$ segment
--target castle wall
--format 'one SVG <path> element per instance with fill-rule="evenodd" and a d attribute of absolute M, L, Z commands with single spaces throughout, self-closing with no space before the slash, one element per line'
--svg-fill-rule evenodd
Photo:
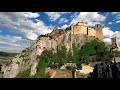
<path fill-rule="evenodd" d="M 88 36 L 95 36 L 96 38 L 96 30 L 92 28 L 88 28 Z"/>
<path fill-rule="evenodd" d="M 94 26 L 96 26 L 95 30 L 94 28 L 89 28 L 86 24 L 82 22 L 78 22 L 76 25 L 72 24 L 71 27 L 71 34 L 84 34 L 90 36 L 94 36 L 100 40 L 103 41 L 103 37 L 102 26 L 101 24 L 97 24 Z"/>
<path fill-rule="evenodd" d="M 85 26 L 80 25 L 78 26 L 73 26 L 73 30 L 72 34 L 87 34 L 87 27 Z"/>

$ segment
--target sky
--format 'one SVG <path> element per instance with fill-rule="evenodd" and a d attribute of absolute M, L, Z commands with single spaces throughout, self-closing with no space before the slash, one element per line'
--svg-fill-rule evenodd
<path fill-rule="evenodd" d="M 35 42 L 35 41 L 39 35 L 49 33 L 53 30 L 54 26 L 58 26 L 58 28 L 64 28 L 68 27 L 73 23 L 75 24 L 82 21 L 88 24 L 89 27 L 94 27 L 96 23 L 97 24 L 102 23 L 103 25 L 103 30 L 104 42 L 109 44 L 111 43 L 111 39 L 112 37 L 116 37 L 119 39 L 119 43 L 120 41 L 120 12 L 0 12 L 0 51 L 9 52 L 15 52 L 19 53 L 20 52 L 31 45 L 31 44 Z M 120 43 L 118 44 L 120 45 Z"/>

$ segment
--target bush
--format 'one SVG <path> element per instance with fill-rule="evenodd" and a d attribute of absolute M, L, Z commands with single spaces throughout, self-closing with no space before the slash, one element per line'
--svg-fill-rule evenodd
<path fill-rule="evenodd" d="M 72 67 L 70 66 L 66 66 L 67 71 L 68 70 L 72 70 Z"/>
<path fill-rule="evenodd" d="M 53 36 L 50 35 L 49 38 L 52 39 L 53 39 Z"/>
<path fill-rule="evenodd" d="M 57 65 L 53 64 L 49 63 L 51 64 L 48 64 L 48 67 L 55 68 L 57 68 Z"/>
<path fill-rule="evenodd" d="M 77 68 L 78 70 L 82 69 L 82 64 L 81 63 L 77 63 Z"/>
<path fill-rule="evenodd" d="M 25 71 L 20 73 L 15 77 L 17 78 L 29 78 L 30 77 L 30 73 L 31 69 L 29 69 Z"/>
<path fill-rule="evenodd" d="M 45 76 L 45 69 L 48 65 L 49 64 L 45 62 L 44 58 L 40 58 L 37 68 L 37 72 L 36 77 L 40 77 L 44 78 Z"/>
<path fill-rule="evenodd" d="M 46 78 L 50 78 L 51 76 L 49 72 L 46 74 Z"/>

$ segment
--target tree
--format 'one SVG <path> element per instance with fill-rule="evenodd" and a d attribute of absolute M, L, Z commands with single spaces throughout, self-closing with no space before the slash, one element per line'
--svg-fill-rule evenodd
<path fill-rule="evenodd" d="M 109 53 L 107 52 L 108 50 L 105 46 L 105 44 L 104 43 L 99 41 L 100 40 L 95 39 L 91 41 L 86 43 L 78 52 L 79 54 L 79 58 L 81 61 L 86 63 L 98 61 L 105 61 L 109 59 L 110 59 Z"/>
<path fill-rule="evenodd" d="M 73 56 L 72 54 L 73 58 L 73 62 L 77 62 L 79 58 L 78 53 L 78 46 L 77 48 L 76 43 L 74 43 L 72 44 Z"/>
<path fill-rule="evenodd" d="M 62 48 L 57 51 L 57 52 L 59 60 L 59 63 L 62 64 L 67 62 L 67 50 L 66 52 L 67 49 L 65 45 L 64 45 L 60 47 Z"/>

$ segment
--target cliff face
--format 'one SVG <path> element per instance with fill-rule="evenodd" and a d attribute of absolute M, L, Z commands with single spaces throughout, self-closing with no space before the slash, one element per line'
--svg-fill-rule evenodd
<path fill-rule="evenodd" d="M 32 45 L 26 49 L 24 50 L 23 51 L 23 52 L 19 54 L 14 58 L 9 66 L 7 66 L 4 72 L 4 76 L 2 77 L 7 78 L 12 78 L 16 77 L 17 74 L 26 70 L 30 68 L 31 68 L 31 76 L 36 74 L 36 68 L 38 64 L 39 60 L 39 58 L 42 53 L 45 49 L 54 49 L 54 52 L 57 52 L 57 48 L 61 47 L 61 45 L 65 45 L 67 49 L 67 50 L 71 50 L 72 48 L 72 43 L 75 42 L 76 42 L 78 47 L 81 48 L 81 45 L 82 47 L 85 43 L 86 42 L 90 41 L 91 40 L 95 39 L 95 37 L 89 37 L 86 35 L 78 35 L 80 34 L 73 35 L 72 33 L 72 36 L 70 31 L 68 31 L 66 32 L 58 38 L 56 39 L 51 39 L 47 37 L 42 37 L 38 40 Z"/>
<path fill-rule="evenodd" d="M 28 48 L 24 50 L 23 51 L 23 52 L 19 54 L 14 58 L 9 66 L 7 66 L 4 72 L 4 78 L 12 78 L 16 77 L 17 74 L 26 70 L 30 68 L 31 68 L 31 75 L 34 75 L 36 72 L 36 67 L 39 61 L 39 57 L 45 49 L 49 49 L 53 48 L 55 51 L 57 47 L 57 45 L 56 41 L 52 39 L 50 41 L 49 38 L 45 37 L 42 38 L 39 38 L 41 39 L 35 42 L 37 43 L 35 43 Z"/>

